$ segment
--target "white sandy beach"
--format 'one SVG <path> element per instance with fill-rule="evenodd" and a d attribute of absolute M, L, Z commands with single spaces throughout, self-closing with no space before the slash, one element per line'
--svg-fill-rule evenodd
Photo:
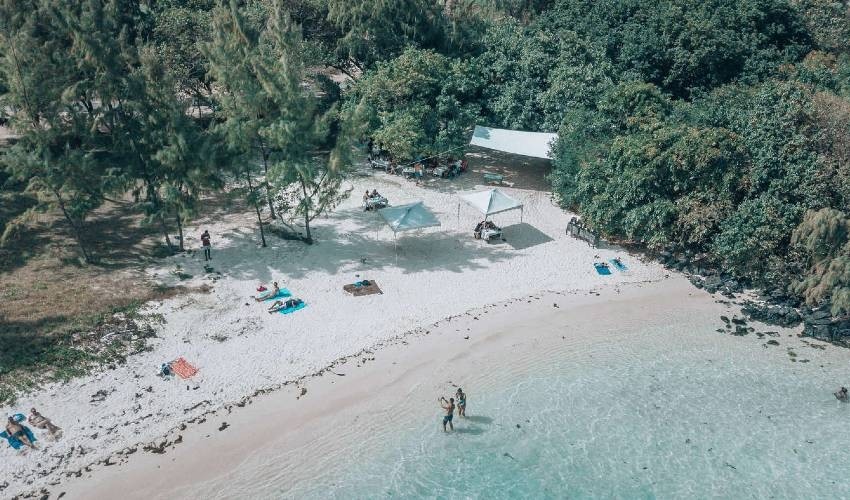
<path fill-rule="evenodd" d="M 471 238 L 471 229 L 481 216 L 465 205 L 458 212 L 457 191 L 475 188 L 481 177 L 474 172 L 455 181 L 433 180 L 421 187 L 397 177 L 367 172 L 353 179 L 352 197 L 328 217 L 315 222 L 315 245 L 309 246 L 268 236 L 269 248 L 258 248 L 256 233 L 250 227 L 251 214 L 242 214 L 219 221 L 200 220 L 187 230 L 187 245 L 197 246 L 199 233 L 206 228 L 213 234 L 213 273 L 205 273 L 201 254 L 175 256 L 150 271 L 152 277 L 165 284 L 212 285 L 212 293 L 180 297 L 150 306 L 150 312 L 161 314 L 164 320 L 147 352 L 130 357 L 126 364 L 63 384 L 56 384 L 20 398 L 14 407 L 2 408 L 7 413 L 24 412 L 34 405 L 64 429 L 64 437 L 56 443 L 41 439 L 41 450 L 19 453 L 5 446 L 0 451 L 1 495 L 10 496 L 56 484 L 92 464 L 106 460 L 114 462 L 123 450 L 134 450 L 147 443 L 159 443 L 172 430 L 211 411 L 233 406 L 259 390 L 276 388 L 326 368 L 339 359 L 377 348 L 403 333 L 423 331 L 439 321 L 486 306 L 547 291 L 612 290 L 623 284 L 662 280 L 666 273 L 657 263 L 645 264 L 617 249 L 595 249 L 564 234 L 570 215 L 556 206 L 546 192 L 522 189 L 503 189 L 526 204 L 522 224 L 516 211 L 498 215 L 494 220 L 505 228 L 505 242 L 489 244 Z M 439 217 L 443 227 L 399 235 L 397 255 L 391 233 L 381 223 L 378 214 L 360 209 L 360 192 L 376 188 L 395 205 L 422 199 Z M 264 307 L 249 299 L 259 284 L 275 280 L 308 303 L 306 308 L 291 315 L 267 314 Z M 164 380 L 155 376 L 160 364 L 182 356 L 201 370 L 192 380 Z M 384 294 L 354 298 L 343 292 L 341 286 L 361 279 L 376 280 Z M 599 277 L 591 263 L 621 256 L 630 268 L 628 272 Z M 182 282 L 172 272 L 177 266 L 194 277 Z"/>
<path fill-rule="evenodd" d="M 733 359 L 744 359 L 780 375 L 790 370 L 811 398 L 828 411 L 840 413 L 841 406 L 818 395 L 846 365 L 845 352 L 797 337 L 796 330 L 781 329 L 775 334 L 784 347 L 766 350 L 759 336 L 738 337 L 714 333 L 711 318 L 735 312 L 736 307 L 693 289 L 685 279 L 674 278 L 651 284 L 623 286 L 620 290 L 568 293 L 546 292 L 486 307 L 431 327 L 428 334 L 418 334 L 335 366 L 334 370 L 295 386 L 253 398 L 245 407 L 208 414 L 204 422 L 171 432 L 167 438 L 172 443 L 164 454 L 134 453 L 123 465 L 98 467 L 51 490 L 68 498 L 110 499 L 120 490 L 123 498 L 314 498 L 316 483 L 329 485 L 341 480 L 341 474 L 396 437 L 393 427 L 402 426 L 402 436 L 418 433 L 408 422 L 426 419 L 436 435 L 422 438 L 441 440 L 434 396 L 452 394 L 458 384 L 473 394 L 472 420 L 455 419 L 459 435 L 447 437 L 445 446 L 451 448 L 473 439 L 478 431 L 510 435 L 515 421 L 500 413 L 480 414 L 484 393 L 498 386 L 511 387 L 517 373 L 547 373 L 546 365 L 563 356 L 579 365 L 617 365 L 648 347 L 664 364 L 687 344 L 703 351 L 705 365 L 734 353 Z M 618 388 L 650 399 L 643 403 L 650 408 L 688 398 L 688 394 L 647 395 L 643 383 L 635 380 L 633 386 Z M 736 400 L 735 393 L 699 396 L 706 407 L 703 418 L 738 418 L 736 414 L 708 417 L 719 400 Z M 764 401 L 751 401 L 743 411 L 747 414 L 771 410 L 767 394 Z M 797 349 L 810 364 L 790 363 L 784 348 Z M 397 474 L 387 469 L 387 478 L 372 478 L 375 495 Z M 800 442 L 811 435 L 792 418 L 791 427 Z M 669 320 L 700 325 L 685 335 Z M 707 431 L 697 431 L 707 445 L 719 446 Z M 465 496 L 486 496 L 488 491 L 470 490 Z M 572 421 L 578 429 L 595 423 Z M 400 480 L 415 483 L 418 478 L 403 475 Z M 325 490 L 327 497 L 347 497 Z M 636 415 L 644 410 L 627 404 Z M 687 484 L 684 474 L 676 478 Z"/>

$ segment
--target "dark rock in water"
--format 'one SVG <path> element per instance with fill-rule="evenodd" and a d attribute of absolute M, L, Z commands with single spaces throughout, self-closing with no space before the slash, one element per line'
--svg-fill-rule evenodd
<path fill-rule="evenodd" d="M 775 340 L 772 339 L 767 341 L 766 345 L 770 345 L 777 346 L 779 345 L 779 342 Z"/>
<path fill-rule="evenodd" d="M 746 324 L 746 320 L 739 318 L 736 317 L 732 319 L 731 322 L 737 325 L 744 325 Z"/>
<path fill-rule="evenodd" d="M 706 287 L 710 286 L 713 287 L 718 288 L 722 285 L 722 281 L 720 277 L 716 276 L 712 276 L 705 279 L 705 285 Z"/>
<path fill-rule="evenodd" d="M 831 318 L 831 314 L 830 311 L 823 309 L 819 309 L 821 310 L 813 311 L 810 317 L 811 321 L 818 320 L 827 319 Z"/>
<path fill-rule="evenodd" d="M 783 305 L 760 304 L 747 301 L 741 311 L 750 318 L 759 321 L 770 324 L 789 327 L 794 326 L 800 322 L 801 318 L 797 311 L 790 307 Z"/>
<path fill-rule="evenodd" d="M 750 333 L 748 328 L 745 327 L 737 324 L 735 329 L 732 333 L 732 335 L 740 336 L 744 336 Z"/>
<path fill-rule="evenodd" d="M 721 314 L 720 319 L 723 321 L 728 324 L 729 322 L 730 324 L 730 319 L 726 316 Z"/>

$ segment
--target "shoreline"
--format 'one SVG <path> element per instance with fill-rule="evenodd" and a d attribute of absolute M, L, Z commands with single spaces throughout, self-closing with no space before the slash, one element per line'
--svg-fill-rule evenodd
<path fill-rule="evenodd" d="M 485 365 L 497 369 L 507 356 L 517 356 L 521 364 L 545 349 L 575 342 L 609 343 L 611 338 L 595 335 L 591 322 L 610 311 L 611 307 L 632 312 L 624 317 L 653 315 L 647 310 L 659 305 L 692 302 L 717 311 L 735 312 L 739 308 L 692 288 L 686 279 L 677 277 L 652 283 L 628 285 L 619 290 L 545 292 L 499 304 L 493 304 L 409 334 L 389 344 L 337 363 L 321 373 L 275 390 L 249 397 L 245 403 L 206 414 L 204 420 L 170 433 L 162 453 L 136 453 L 115 467 L 100 466 L 50 491 L 66 493 L 64 498 L 111 498 L 117 490 L 131 486 L 129 498 L 155 498 L 193 494 L 219 479 L 244 469 L 265 454 L 298 456 L 280 466 L 294 477 L 319 464 L 327 446 L 342 446 L 360 432 L 375 433 L 396 419 L 409 417 L 411 412 L 435 411 L 420 402 L 422 392 L 445 391 L 456 379 L 475 376 L 454 368 L 459 361 L 475 370 Z M 536 332 L 531 326 L 550 322 L 579 326 L 569 331 L 574 337 L 557 335 L 548 330 Z M 634 328 L 633 320 L 603 319 L 604 324 Z M 381 403 L 372 402 L 377 394 L 395 394 L 389 398 L 379 397 Z M 358 422 L 358 431 L 344 430 Z M 445 368 L 447 376 L 433 376 Z M 206 493 L 214 498 L 214 487 Z M 332 432 L 336 439 L 327 441 Z"/>
<path fill-rule="evenodd" d="M 418 186 L 396 178 L 369 174 L 354 180 L 355 192 L 376 187 L 395 204 L 421 198 L 436 214 L 444 227 L 402 236 L 396 248 L 376 213 L 364 211 L 355 197 L 349 198 L 331 214 L 314 223 L 317 243 L 308 247 L 296 241 L 270 240 L 269 248 L 259 249 L 243 214 L 199 220 L 196 226 L 186 228 L 187 246 L 195 246 L 194 236 L 209 228 L 215 239 L 210 271 L 198 254 L 189 253 L 160 260 L 146 271 L 150 279 L 165 286 L 209 286 L 211 293 L 183 296 L 148 305 L 146 312 L 162 318 L 145 350 L 116 365 L 64 383 L 51 384 L 19 398 L 16 405 L 2 408 L 11 415 L 35 407 L 65 430 L 60 441 L 42 440 L 43 448 L 30 453 L 0 448 L 0 494 L 11 496 L 58 484 L 67 474 L 85 473 L 92 463 L 113 463 L 119 457 L 145 448 L 160 452 L 168 443 L 160 438 L 189 421 L 199 422 L 209 411 L 246 404 L 245 395 L 259 394 L 323 370 L 336 361 L 409 332 L 485 306 L 549 290 L 615 289 L 628 283 L 658 280 L 669 274 L 659 266 L 615 248 L 594 248 L 563 234 L 570 215 L 554 204 L 546 192 L 504 188 L 526 205 L 522 223 L 512 213 L 497 221 L 505 228 L 505 240 L 489 244 L 474 239 L 464 228 L 474 227 L 477 216 L 472 210 L 457 210 L 456 190 L 482 188 L 471 176 L 452 183 L 431 180 Z M 293 315 L 269 314 L 251 299 L 258 284 L 278 280 L 309 306 Z M 161 363 L 183 357 L 200 371 L 189 380 L 164 380 L 156 375 Z M 341 286 L 362 279 L 376 280 L 384 294 L 352 298 Z M 602 277 L 595 272 L 593 262 L 626 257 L 630 270 Z"/>
<path fill-rule="evenodd" d="M 414 330 L 336 361 L 323 369 L 275 387 L 261 389 L 241 400 L 187 421 L 156 441 L 160 444 L 153 453 L 136 453 L 114 457 L 110 464 L 97 464 L 88 471 L 49 490 L 66 498 L 113 498 L 115 490 L 132 485 L 128 498 L 158 498 L 173 495 L 180 486 L 187 488 L 206 479 L 227 473 L 232 465 L 251 455 L 251 448 L 261 443 L 288 441 L 286 446 L 297 450 L 322 433 L 322 425 L 363 411 L 362 399 L 405 383 L 415 386 L 436 359 L 464 357 L 464 351 L 483 346 L 489 354 L 517 341 L 516 335 L 497 329 L 489 331 L 496 321 L 513 321 L 553 309 L 562 313 L 593 307 L 607 307 L 610 302 L 650 301 L 669 292 L 660 287 L 676 281 L 679 288 L 674 294 L 692 288 L 684 279 L 665 279 L 660 281 L 626 284 L 617 289 L 562 291 L 545 291 L 474 309 L 462 314 L 449 316 L 431 325 Z M 251 428 L 247 444 L 230 432 L 233 428 Z M 217 459 L 196 461 L 193 457 L 214 455 Z M 174 485 L 171 490 L 154 491 L 163 484 Z M 289 429 L 281 431 L 278 422 L 284 421 Z M 262 437 L 280 431 L 274 438 Z"/>

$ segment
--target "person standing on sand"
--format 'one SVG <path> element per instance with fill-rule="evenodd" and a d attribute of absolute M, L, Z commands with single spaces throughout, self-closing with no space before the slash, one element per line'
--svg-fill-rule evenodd
<path fill-rule="evenodd" d="M 452 422 L 454 410 L 455 409 L 454 398 L 451 398 L 447 401 L 444 397 L 440 397 L 438 400 L 441 406 L 446 412 L 442 422 L 444 432 L 447 432 L 446 426 L 448 425 L 451 430 L 454 431 Z"/>
<path fill-rule="evenodd" d="M 457 403 L 458 416 L 465 418 L 466 416 L 466 395 L 459 386 L 456 393 Z"/>
<path fill-rule="evenodd" d="M 204 254 L 205 262 L 211 260 L 211 250 L 210 235 L 207 229 L 202 233 L 201 237 Z"/>

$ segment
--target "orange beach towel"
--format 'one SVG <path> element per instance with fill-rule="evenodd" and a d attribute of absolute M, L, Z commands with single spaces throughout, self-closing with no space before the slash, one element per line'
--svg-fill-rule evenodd
<path fill-rule="evenodd" d="M 182 357 L 181 357 L 171 363 L 171 367 L 172 371 L 178 374 L 181 378 L 186 379 L 191 377 L 195 375 L 199 370 L 189 363 Z"/>

